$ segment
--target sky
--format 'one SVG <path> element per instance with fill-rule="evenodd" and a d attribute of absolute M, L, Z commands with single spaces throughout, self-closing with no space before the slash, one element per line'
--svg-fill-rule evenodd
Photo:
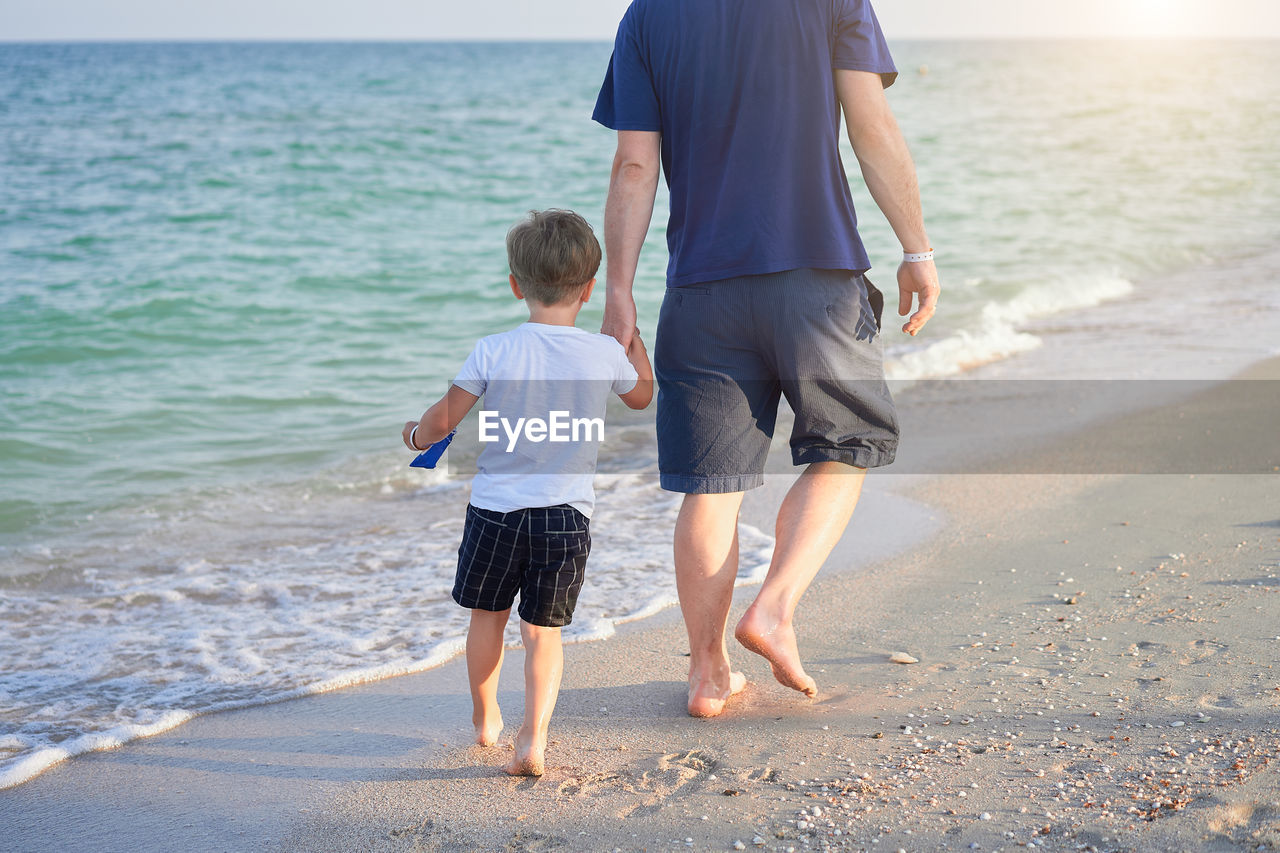
<path fill-rule="evenodd" d="M 618 21 L 630 0 L 399 0 L 95 0 L 0 0 L 0 41 L 46 40 L 261 39 L 420 40 L 611 39 Z M 875 8 L 889 39 L 1027 37 L 1280 37 L 1280 2 L 1276 0 L 961 0 L 877 0 Z"/>

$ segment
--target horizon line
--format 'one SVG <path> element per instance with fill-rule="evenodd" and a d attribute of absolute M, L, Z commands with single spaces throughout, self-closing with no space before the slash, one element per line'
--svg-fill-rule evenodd
<path fill-rule="evenodd" d="M 466 36 L 446 38 L 418 37 L 286 37 L 264 36 L 204 37 L 161 36 L 153 37 L 73 37 L 58 38 L 0 38 L 0 45 L 145 44 L 605 44 L 612 43 L 613 37 L 477 37 Z M 1219 35 L 1180 34 L 1158 35 L 1126 34 L 989 34 L 948 36 L 926 35 L 890 37 L 889 42 L 1031 42 L 1054 41 L 1135 41 L 1139 42 L 1180 41 L 1204 42 L 1223 41 L 1263 42 L 1280 40 L 1280 34 L 1241 34 Z"/>

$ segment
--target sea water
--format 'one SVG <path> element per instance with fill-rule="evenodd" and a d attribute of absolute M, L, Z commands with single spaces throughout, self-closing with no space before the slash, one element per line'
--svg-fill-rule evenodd
<path fill-rule="evenodd" d="M 525 316 L 505 286 L 504 231 L 529 208 L 573 207 L 600 227 L 614 136 L 588 119 L 609 54 L 608 44 L 117 44 L 0 46 L 0 786 L 18 783 L 64 757 L 168 728 L 197 713 L 253 704 L 434 665 L 459 649 L 466 615 L 448 601 L 466 479 L 408 469 L 398 427 L 442 393 L 477 337 L 509 328 Z M 1232 300 L 1276 310 L 1272 273 L 1280 246 L 1280 50 L 1274 42 L 1111 42 L 895 43 L 901 78 L 888 94 L 916 160 L 945 290 L 939 313 L 919 339 L 886 333 L 889 375 L 902 379 L 957 375 L 981 365 L 1009 365 L 1070 335 L 1074 364 L 1123 336 L 1128 357 L 1178 365 L 1173 331 L 1188 327 L 1188 278 L 1211 280 Z M 640 426 L 610 433 L 602 459 L 591 573 L 570 638 L 600 637 L 675 600 L 668 545 L 677 499 L 656 487 L 650 431 Z M 844 157 L 892 329 L 897 242 L 867 195 L 846 142 Z M 650 340 L 663 287 L 665 200 L 661 194 L 635 286 L 642 330 Z M 1233 328 L 1202 295 L 1193 310 L 1215 370 L 1274 349 L 1277 340 L 1232 344 Z M 1146 299 L 1142 324 L 1080 320 L 1182 281 L 1168 299 Z M 766 533 L 744 528 L 742 583 L 758 580 L 773 544 Z M 579 325 L 598 329 L 600 297 L 585 309 Z"/>

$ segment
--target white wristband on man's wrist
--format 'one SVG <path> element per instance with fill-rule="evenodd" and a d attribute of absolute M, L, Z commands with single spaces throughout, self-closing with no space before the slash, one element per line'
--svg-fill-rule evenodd
<path fill-rule="evenodd" d="M 934 249 L 929 249 L 928 251 L 918 253 L 904 252 L 903 257 L 904 262 L 911 263 L 916 263 L 934 260 Z"/>
<path fill-rule="evenodd" d="M 413 450 L 420 452 L 426 450 L 422 448 L 419 448 L 416 443 L 416 433 L 419 425 L 415 425 L 411 431 L 409 438 L 409 443 Z"/>

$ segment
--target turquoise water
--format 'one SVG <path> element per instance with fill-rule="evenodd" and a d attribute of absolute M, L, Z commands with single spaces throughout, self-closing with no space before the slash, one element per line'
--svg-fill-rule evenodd
<path fill-rule="evenodd" d="M 441 389 L 476 337 L 520 321 L 521 309 L 505 293 L 502 239 L 506 227 L 530 207 L 569 206 L 600 222 L 613 136 L 588 120 L 607 45 L 105 45 L 101 46 L 0 46 L 0 259 L 0 467 L 4 472 L 0 536 L 15 544 L 93 512 L 204 484 L 295 477 L 388 447 L 389 428 Z M 919 164 L 931 229 L 948 289 L 945 307 L 921 346 L 961 332 L 984 335 L 982 310 L 1039 286 L 1111 295 L 1128 282 L 1270 245 L 1278 236 L 1280 181 L 1273 143 L 1280 130 L 1280 53 L 1274 44 L 901 44 L 895 50 L 904 74 L 890 95 Z M 653 323 L 664 261 L 660 208 L 638 283 L 643 322 Z M 874 262 L 890 265 L 896 247 L 854 172 L 854 181 Z M 582 322 L 596 323 L 598 303 Z"/>
<path fill-rule="evenodd" d="M 125 44 L 0 46 L 0 626 L 0 786 L 67 755 L 174 724 L 190 714 L 421 667 L 453 653 L 462 631 L 446 592 L 465 484 L 406 470 L 398 426 L 441 393 L 476 338 L 522 321 L 524 309 L 507 294 L 503 234 L 530 207 L 572 206 L 600 226 L 614 137 L 588 120 L 609 45 Z M 1276 43 L 896 43 L 902 76 L 889 95 L 917 161 L 945 290 L 940 313 L 920 339 L 886 335 L 891 376 L 949 375 L 1053 343 L 1056 318 L 1158 289 L 1193 269 L 1220 269 L 1280 248 L 1280 51 Z M 674 502 L 651 483 L 652 448 L 642 430 L 604 458 L 598 546 L 581 624 L 589 637 L 671 600 L 666 544 L 648 533 L 668 526 Z M 1134 352 L 1156 354 L 1187 316 L 1177 299 L 1148 305 L 1142 327 L 1118 324 L 1071 334 L 1126 335 Z M 652 333 L 666 262 L 661 198 L 636 285 L 642 330 Z M 899 249 L 852 169 L 851 179 L 878 285 L 889 290 Z M 768 536 L 746 532 L 750 576 L 768 555 Z M 1230 326 L 1200 316 L 1207 336 L 1231 336 Z M 1245 299 L 1276 304 L 1274 280 Z M 579 324 L 596 328 L 602 306 L 594 301 Z"/>
<path fill-rule="evenodd" d="M 527 93 L 487 67 L 510 52 L 475 46 L 205 46 L 0 47 L 0 99 L 6 117 L 0 155 L 4 272 L 0 284 L 4 495 L 0 531 L 11 534 L 197 483 L 295 475 L 386 446 L 395 423 L 438 390 L 476 335 L 514 321 L 519 313 L 497 286 L 505 279 L 502 239 L 506 226 L 529 207 L 551 203 L 598 209 L 607 138 L 579 120 L 601 50 L 530 46 L 502 65 L 526 83 Z"/>

